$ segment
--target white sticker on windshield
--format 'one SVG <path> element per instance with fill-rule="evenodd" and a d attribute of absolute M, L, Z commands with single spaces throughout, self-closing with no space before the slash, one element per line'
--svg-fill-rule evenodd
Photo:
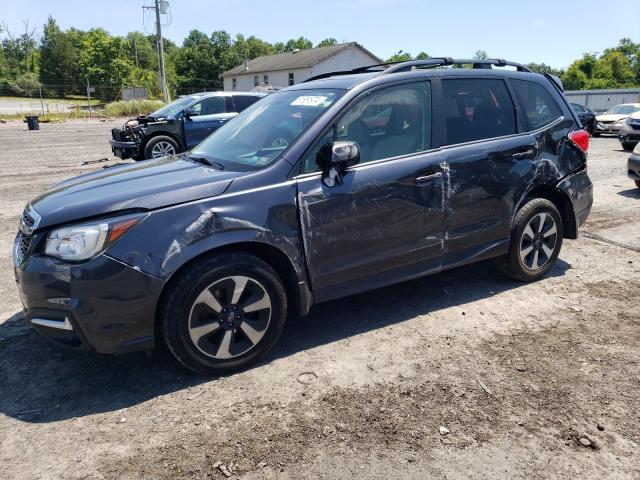
<path fill-rule="evenodd" d="M 296 98 L 290 105 L 295 106 L 320 106 L 323 102 L 327 100 L 327 96 L 318 96 L 308 95 L 306 96 L 301 96 Z"/>

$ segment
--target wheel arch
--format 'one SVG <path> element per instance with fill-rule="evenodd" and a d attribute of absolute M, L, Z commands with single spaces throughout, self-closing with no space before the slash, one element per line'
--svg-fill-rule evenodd
<path fill-rule="evenodd" d="M 179 279 L 181 274 L 194 264 L 200 261 L 205 257 L 223 253 L 242 252 L 256 256 L 272 267 L 281 278 L 287 298 L 289 318 L 306 314 L 312 305 L 312 296 L 305 281 L 301 286 L 299 276 L 290 258 L 280 249 L 270 244 L 253 241 L 245 241 L 236 243 L 220 246 L 204 252 L 190 259 L 173 272 L 163 286 L 157 304 L 155 315 L 155 336 L 157 342 L 162 342 L 162 336 L 160 332 L 160 312 L 171 288 Z"/>
<path fill-rule="evenodd" d="M 578 227 L 572 201 L 566 193 L 559 189 L 551 185 L 543 184 L 535 187 L 526 193 L 517 206 L 514 212 L 514 217 L 526 202 L 533 198 L 542 198 L 551 201 L 557 207 L 561 214 L 564 227 L 564 238 L 576 239 L 578 235 Z"/>

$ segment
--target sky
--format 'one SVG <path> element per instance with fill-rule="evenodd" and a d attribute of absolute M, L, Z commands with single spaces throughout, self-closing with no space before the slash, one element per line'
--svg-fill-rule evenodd
<path fill-rule="evenodd" d="M 640 0 L 537 0 L 533 1 L 477 0 L 324 0 L 318 1 L 296 0 L 272 1 L 238 0 L 169 0 L 171 14 L 164 17 L 163 35 L 179 44 L 189 31 L 195 28 L 207 33 L 217 30 L 225 30 L 233 36 L 239 33 L 273 42 L 304 36 L 316 43 L 331 36 L 340 41 L 356 41 L 380 57 L 386 58 L 400 50 L 416 55 L 422 50 L 433 56 L 470 57 L 479 49 L 485 50 L 490 57 L 506 59 L 522 63 L 536 62 L 562 69 L 586 52 L 600 52 L 606 48 L 615 46 L 623 36 L 640 43 Z M 153 32 L 153 12 L 141 8 L 145 4 L 150 5 L 153 0 L 0 0 L 0 21 L 5 23 L 14 34 L 23 31 L 25 20 L 37 28 L 36 33 L 41 34 L 42 26 L 50 13 L 62 28 L 75 27 L 84 30 L 100 26 L 112 34 L 123 35 L 132 30 Z"/>

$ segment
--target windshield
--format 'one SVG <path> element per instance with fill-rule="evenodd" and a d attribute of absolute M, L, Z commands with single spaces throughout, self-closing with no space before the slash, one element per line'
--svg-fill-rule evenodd
<path fill-rule="evenodd" d="M 185 96 L 174 101 L 152 113 L 148 116 L 156 118 L 173 116 L 185 107 L 201 97 L 199 96 Z"/>
<path fill-rule="evenodd" d="M 618 105 L 605 112 L 605 114 L 613 114 L 628 115 L 640 110 L 640 106 L 632 105 Z"/>
<path fill-rule="evenodd" d="M 248 108 L 215 132 L 192 150 L 190 157 L 203 158 L 220 164 L 231 169 L 252 170 L 266 166 L 272 162 L 291 144 L 331 105 L 344 94 L 344 90 L 328 89 L 286 91 L 271 94 Z"/>

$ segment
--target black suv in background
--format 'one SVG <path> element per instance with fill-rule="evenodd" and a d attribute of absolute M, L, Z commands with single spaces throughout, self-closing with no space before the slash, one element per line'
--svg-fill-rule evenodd
<path fill-rule="evenodd" d="M 596 116 L 594 111 L 587 107 L 583 105 L 575 103 L 570 103 L 573 109 L 585 130 L 587 130 L 590 135 L 593 135 L 596 130 Z"/>
<path fill-rule="evenodd" d="M 257 101 L 264 97 L 265 93 L 233 92 L 206 92 L 184 96 L 148 115 L 127 121 L 122 128 L 112 128 L 111 146 L 114 155 L 123 159 L 132 158 L 139 160 L 162 157 L 182 152 L 198 144 L 227 121 Z"/>
<path fill-rule="evenodd" d="M 107 169 L 63 182 L 30 202 L 24 212 L 14 250 L 15 272 L 27 318 L 36 329 L 54 341 L 110 354 L 150 348 L 163 341 L 184 366 L 201 373 L 224 373 L 244 368 L 258 360 L 276 343 L 288 316 L 308 313 L 311 305 L 493 257 L 508 276 L 521 281 L 538 280 L 555 264 L 564 238 L 576 238 L 592 206 L 592 186 L 586 169 L 588 137 L 556 81 L 504 60 L 459 60 L 436 58 L 324 75 L 274 93 L 239 114 L 184 156 L 173 156 Z M 473 64 L 473 68 L 447 68 L 457 64 Z"/>

